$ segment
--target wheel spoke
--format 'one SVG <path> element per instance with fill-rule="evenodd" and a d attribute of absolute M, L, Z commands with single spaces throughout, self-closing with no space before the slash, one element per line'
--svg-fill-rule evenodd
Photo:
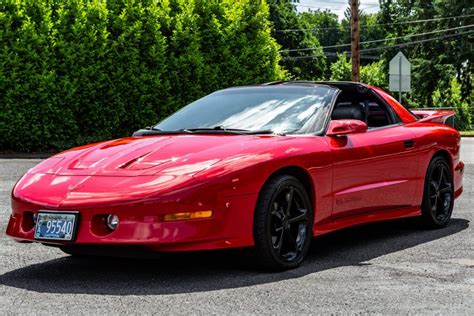
<path fill-rule="evenodd" d="M 271 215 L 277 215 L 278 213 L 278 203 L 276 202 L 273 203 L 273 208 L 271 213 L 273 214 Z"/>
<path fill-rule="evenodd" d="M 273 209 L 271 213 L 272 215 L 276 217 L 281 221 L 282 221 L 284 217 L 284 213 L 283 215 L 280 208 L 279 210 L 279 206 L 277 202 L 274 202 L 273 205 Z"/>
<path fill-rule="evenodd" d="M 445 169 L 443 165 L 441 165 L 440 170 L 440 174 L 438 184 L 438 188 L 437 186 L 438 190 L 441 186 L 443 182 L 444 171 Z"/>
<path fill-rule="evenodd" d="M 290 224 L 299 222 L 304 221 L 305 221 L 307 216 L 306 217 L 307 211 L 307 210 L 304 209 L 299 211 L 303 212 L 301 214 L 289 219 L 290 220 L 288 220 Z"/>
<path fill-rule="evenodd" d="M 432 203 L 431 202 L 430 200 L 431 206 L 431 208 L 432 212 L 436 213 L 437 209 L 438 201 L 438 197 L 436 194 L 435 197 Z"/>
<path fill-rule="evenodd" d="M 289 193 L 286 194 L 286 201 L 287 203 L 286 214 L 288 217 L 290 213 L 290 209 L 293 201 L 294 192 L 294 188 L 292 187 L 290 187 Z"/>
<path fill-rule="evenodd" d="M 273 211 L 272 214 L 274 217 L 278 218 L 279 221 L 282 221 L 283 219 L 283 217 L 281 213 L 276 211 Z"/>
<path fill-rule="evenodd" d="M 290 230 L 286 230 L 286 235 L 288 240 L 297 252 L 299 251 L 299 247 L 296 241 L 296 238 L 293 238 L 291 235 Z"/>
<path fill-rule="evenodd" d="M 283 228 L 282 226 L 282 228 L 279 235 L 278 242 L 276 246 L 274 244 L 274 248 L 276 249 L 278 255 L 282 254 L 281 253 L 283 241 L 283 238 L 285 230 Z"/>
<path fill-rule="evenodd" d="M 447 193 L 451 191 L 451 186 L 448 186 L 439 190 L 439 193 Z"/>
<path fill-rule="evenodd" d="M 433 204 L 431 206 L 431 210 L 435 212 L 437 211 L 438 200 L 438 196 L 436 196 L 436 197 Z"/>
<path fill-rule="evenodd" d="M 433 180 L 431 181 L 430 182 L 431 186 L 433 186 L 436 191 L 438 188 L 438 183 Z"/>

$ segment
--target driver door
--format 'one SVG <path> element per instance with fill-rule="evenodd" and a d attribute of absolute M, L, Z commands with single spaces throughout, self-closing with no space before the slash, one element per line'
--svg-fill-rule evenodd
<path fill-rule="evenodd" d="M 340 137 L 334 137 L 326 136 L 333 158 L 333 217 L 337 218 L 357 215 L 379 211 L 408 207 L 414 203 L 414 198 L 417 187 L 416 182 L 418 170 L 418 156 L 415 151 L 415 143 L 414 136 L 409 129 L 402 124 L 395 123 L 385 126 L 371 127 L 367 132 L 352 134 Z"/>

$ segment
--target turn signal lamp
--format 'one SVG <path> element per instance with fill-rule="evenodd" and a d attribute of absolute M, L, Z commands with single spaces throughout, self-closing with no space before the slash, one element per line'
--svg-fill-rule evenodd
<path fill-rule="evenodd" d="M 206 210 L 208 211 L 188 212 L 177 213 L 165 214 L 162 219 L 164 222 L 175 221 L 190 220 L 194 219 L 209 218 L 212 216 L 212 210 Z"/>

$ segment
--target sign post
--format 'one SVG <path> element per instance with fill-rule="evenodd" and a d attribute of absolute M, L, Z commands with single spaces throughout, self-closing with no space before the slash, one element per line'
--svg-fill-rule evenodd
<path fill-rule="evenodd" d="M 399 95 L 399 102 L 401 103 L 402 92 L 410 92 L 411 88 L 411 64 L 402 52 L 400 52 L 389 62 L 389 89 L 392 91 L 398 91 Z"/>

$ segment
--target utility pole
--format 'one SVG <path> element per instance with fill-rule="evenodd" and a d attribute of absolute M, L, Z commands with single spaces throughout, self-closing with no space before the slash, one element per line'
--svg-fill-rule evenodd
<path fill-rule="evenodd" d="M 351 46 L 352 68 L 352 81 L 356 82 L 360 82 L 360 40 L 359 17 L 359 0 L 350 0 L 351 6 Z"/>

